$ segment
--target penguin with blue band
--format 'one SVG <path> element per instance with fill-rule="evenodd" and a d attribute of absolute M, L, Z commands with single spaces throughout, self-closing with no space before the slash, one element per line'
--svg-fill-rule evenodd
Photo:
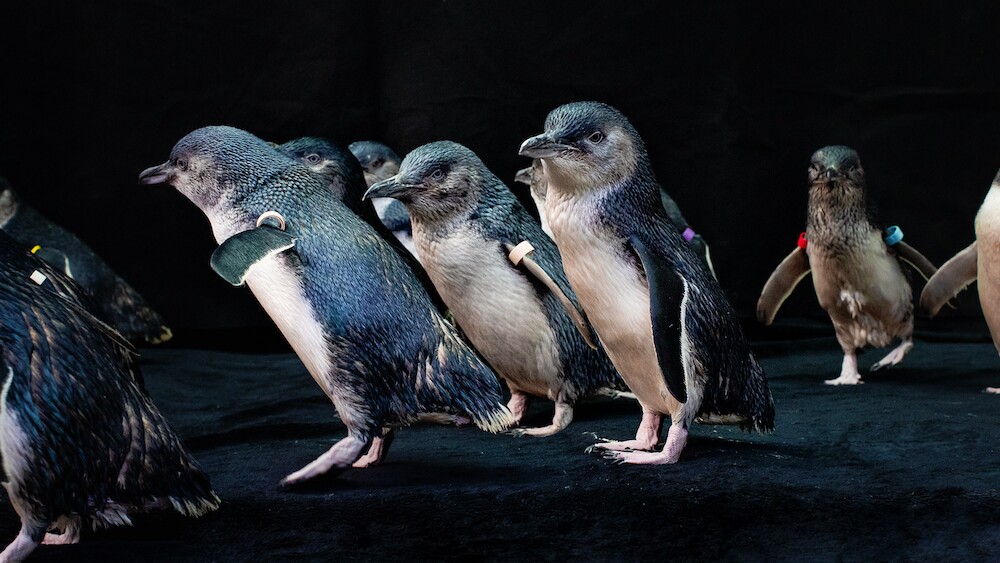
<path fill-rule="evenodd" d="M 902 241 L 903 233 L 897 226 L 884 230 L 867 196 L 865 173 L 857 153 L 847 146 L 827 146 L 816 151 L 812 156 L 808 176 L 810 186 L 806 229 L 792 253 L 782 261 L 765 285 L 757 306 L 757 318 L 765 325 L 770 325 L 782 303 L 804 277 L 811 273 L 819 303 L 830 316 L 844 354 L 840 375 L 824 382 L 830 385 L 850 385 L 863 383 L 857 364 L 857 351 L 869 346 L 884 347 L 897 340 L 902 342 L 870 369 L 874 371 L 900 363 L 913 345 L 913 307 L 910 283 L 904 273 L 901 262 L 909 264 L 925 278 L 930 278 L 936 270 L 935 266 L 914 248 Z"/>

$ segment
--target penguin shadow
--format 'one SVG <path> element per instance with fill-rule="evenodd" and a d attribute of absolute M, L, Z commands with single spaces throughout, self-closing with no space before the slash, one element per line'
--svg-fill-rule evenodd
<path fill-rule="evenodd" d="M 811 457 L 809 448 L 771 442 L 745 441 L 725 437 L 700 435 L 691 433 L 681 456 L 680 462 L 699 460 L 732 460 L 735 455 L 738 459 L 742 457 L 767 458 L 785 460 L 795 459 L 800 460 Z M 656 448 L 662 448 L 664 444 L 658 444 Z"/>
<path fill-rule="evenodd" d="M 287 442 L 317 438 L 331 438 L 343 433 L 344 429 L 341 425 L 327 422 L 321 423 L 274 423 L 248 426 L 211 434 L 195 436 L 185 439 L 185 445 L 192 450 L 204 450 L 239 444 L 275 441 Z"/>
<path fill-rule="evenodd" d="M 379 466 L 366 468 L 348 468 L 337 471 L 333 470 L 303 482 L 292 484 L 276 484 L 277 492 L 296 494 L 322 494 L 356 492 L 369 493 L 373 491 L 399 489 L 411 489 L 437 491 L 444 489 L 479 489 L 496 486 L 520 485 L 537 480 L 539 476 L 528 469 L 506 465 L 484 465 L 471 458 L 466 462 L 442 458 L 435 460 L 418 460 L 408 459 L 395 462 L 388 460 Z"/>

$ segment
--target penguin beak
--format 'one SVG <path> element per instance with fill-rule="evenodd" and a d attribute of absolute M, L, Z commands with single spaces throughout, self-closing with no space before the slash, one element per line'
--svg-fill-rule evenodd
<path fill-rule="evenodd" d="M 396 175 L 375 183 L 363 194 L 362 201 L 376 197 L 382 197 L 397 198 L 410 190 L 411 185 L 400 183 L 398 174 Z"/>
<path fill-rule="evenodd" d="M 838 169 L 832 167 L 831 168 L 827 168 L 823 175 L 824 178 L 828 181 L 834 180 L 841 177 L 842 175 Z"/>
<path fill-rule="evenodd" d="M 514 181 L 520 183 L 530 185 L 532 178 L 532 167 L 527 167 L 518 171 L 515 176 Z"/>
<path fill-rule="evenodd" d="M 549 133 L 544 133 L 525 140 L 522 144 L 519 150 L 519 155 L 534 158 L 553 158 L 570 151 L 576 151 L 576 148 L 567 144 L 558 142 Z"/>
<path fill-rule="evenodd" d="M 160 165 L 148 168 L 141 172 L 138 179 L 139 184 L 146 185 L 151 185 L 165 183 L 168 179 L 172 171 L 170 162 L 168 161 Z"/>

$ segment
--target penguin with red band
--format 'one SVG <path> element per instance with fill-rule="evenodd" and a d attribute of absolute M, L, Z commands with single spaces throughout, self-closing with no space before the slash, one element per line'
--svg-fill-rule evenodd
<path fill-rule="evenodd" d="M 806 232 L 800 236 L 796 249 L 784 259 L 766 283 L 757 306 L 757 318 L 765 325 L 770 325 L 782 303 L 804 277 L 811 273 L 819 303 L 830 316 L 844 354 L 840 375 L 824 382 L 830 385 L 850 385 L 863 383 L 857 364 L 857 351 L 869 346 L 884 347 L 897 340 L 902 342 L 870 369 L 874 371 L 898 364 L 912 347 L 913 307 L 910 285 L 902 269 L 901 262 L 909 263 L 925 277 L 930 277 L 936 269 L 926 258 L 902 240 L 902 232 L 897 228 L 883 229 L 867 196 L 865 174 L 857 153 L 847 146 L 827 146 L 812 154 L 808 175 L 810 185 Z"/>

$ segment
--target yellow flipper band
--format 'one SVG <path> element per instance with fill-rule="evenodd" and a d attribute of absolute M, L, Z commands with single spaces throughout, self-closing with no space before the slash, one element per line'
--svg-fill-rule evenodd
<path fill-rule="evenodd" d="M 39 250 L 41 249 L 41 245 L 36 245 L 31 249 L 31 253 L 34 254 Z"/>

